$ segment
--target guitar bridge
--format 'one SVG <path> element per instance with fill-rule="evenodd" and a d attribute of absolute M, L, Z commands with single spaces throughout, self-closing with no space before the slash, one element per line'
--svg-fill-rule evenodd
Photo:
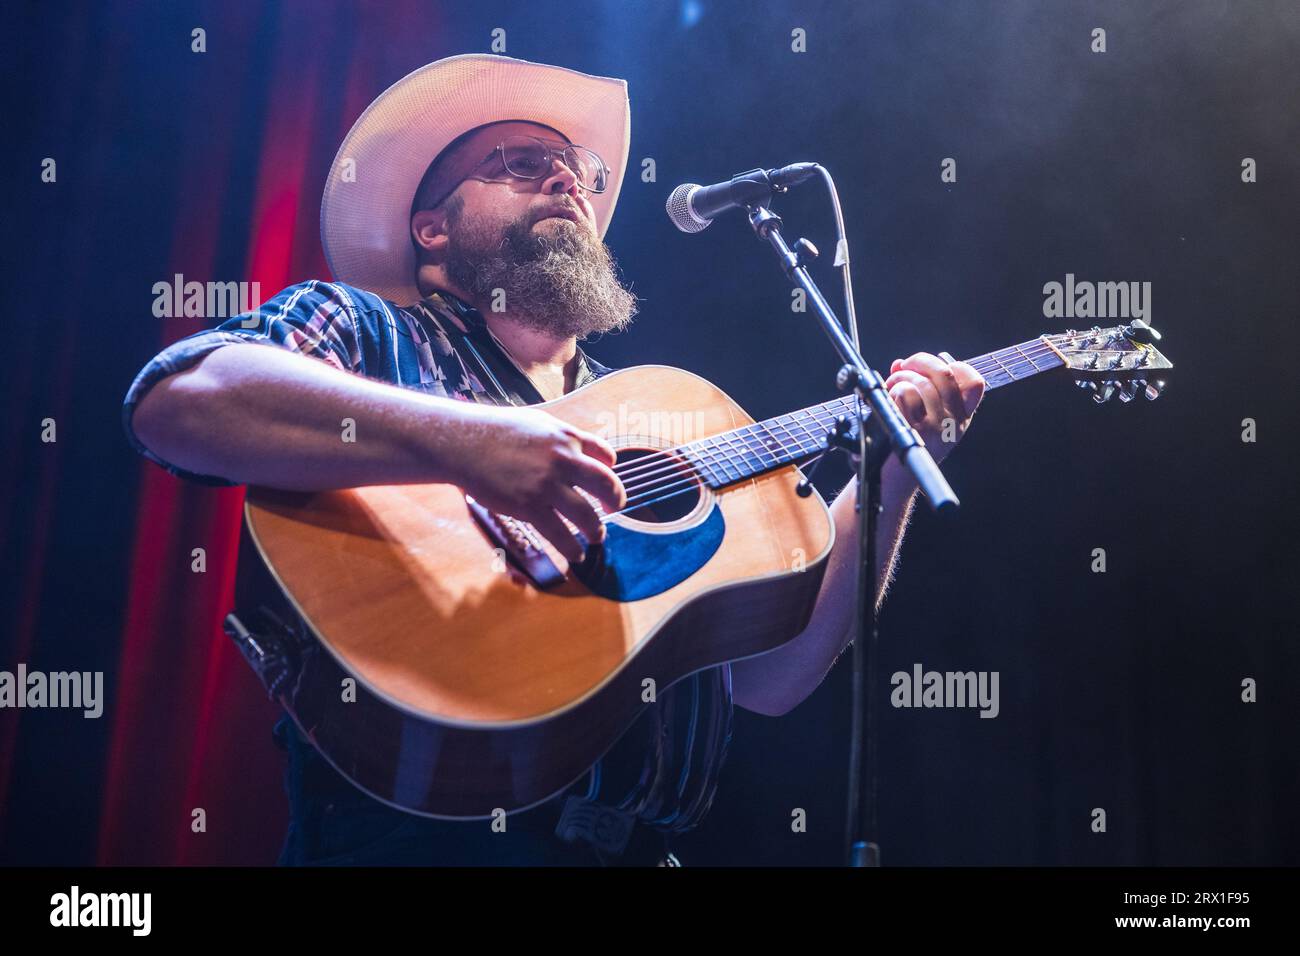
<path fill-rule="evenodd" d="M 465 501 L 473 518 L 494 545 L 502 551 L 507 559 L 538 588 L 543 590 L 558 587 L 566 577 L 543 548 L 541 539 L 537 532 L 529 523 L 491 511 L 469 495 L 465 495 Z M 584 536 L 578 533 L 576 537 L 585 550 L 587 543 Z"/>

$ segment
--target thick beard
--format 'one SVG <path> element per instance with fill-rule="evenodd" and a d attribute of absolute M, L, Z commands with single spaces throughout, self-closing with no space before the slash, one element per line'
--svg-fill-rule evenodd
<path fill-rule="evenodd" d="M 504 306 L 511 319 L 526 327 L 561 337 L 585 338 L 590 335 L 626 329 L 636 312 L 636 298 L 620 284 L 612 256 L 602 240 L 576 223 L 561 219 L 537 232 L 528 218 L 517 219 L 502 232 L 478 220 L 467 219 L 457 209 L 451 218 L 445 267 L 452 282 L 479 298 L 492 298 L 498 289 L 504 290 Z"/>

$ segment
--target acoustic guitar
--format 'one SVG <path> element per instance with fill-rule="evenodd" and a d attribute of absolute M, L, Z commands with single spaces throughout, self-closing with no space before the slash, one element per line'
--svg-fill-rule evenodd
<path fill-rule="evenodd" d="M 314 494 L 249 488 L 236 606 L 225 627 L 280 704 L 332 766 L 373 797 L 410 812 L 444 818 L 482 818 L 535 806 L 569 786 L 612 746 L 656 695 L 696 671 L 776 649 L 799 634 L 809 622 L 834 539 L 831 515 L 820 495 L 798 495 L 799 464 L 823 452 L 828 430 L 858 402 L 853 394 L 758 423 L 710 381 L 674 367 L 644 366 L 618 370 L 539 408 L 614 444 L 628 503 L 619 513 L 601 513 L 608 537 L 574 568 L 526 523 L 489 511 L 451 484 L 374 486 Z M 1127 326 L 1050 335 L 968 360 L 993 388 L 1062 368 L 1099 401 L 1158 397 L 1171 365 L 1152 344 L 1154 330 L 1136 321 Z"/>

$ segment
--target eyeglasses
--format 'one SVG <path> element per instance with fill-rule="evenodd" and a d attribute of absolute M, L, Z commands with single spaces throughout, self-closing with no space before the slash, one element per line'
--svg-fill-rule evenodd
<path fill-rule="evenodd" d="M 558 149 L 533 136 L 519 134 L 506 137 L 480 164 L 478 168 L 498 157 L 506 173 L 519 179 L 534 180 L 550 175 L 554 158 L 558 156 L 563 164 L 571 171 L 582 188 L 591 193 L 602 193 L 607 186 L 609 170 L 599 155 L 586 147 L 570 144 Z M 466 178 L 481 178 L 473 175 Z"/>

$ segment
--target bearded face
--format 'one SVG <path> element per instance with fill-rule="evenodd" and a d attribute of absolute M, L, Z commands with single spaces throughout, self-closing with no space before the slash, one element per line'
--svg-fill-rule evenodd
<path fill-rule="evenodd" d="M 495 221 L 465 213 L 460 197 L 454 195 L 448 202 L 448 244 L 444 264 L 448 277 L 458 286 L 476 297 L 489 298 L 503 289 L 505 308 L 512 319 L 527 327 L 557 336 L 583 339 L 593 334 L 623 330 L 636 312 L 636 298 L 620 283 L 612 256 L 604 242 L 584 225 L 564 218 L 537 218 L 550 214 L 577 211 L 557 197 L 554 204 L 541 211 L 530 210 L 512 221 Z"/>

